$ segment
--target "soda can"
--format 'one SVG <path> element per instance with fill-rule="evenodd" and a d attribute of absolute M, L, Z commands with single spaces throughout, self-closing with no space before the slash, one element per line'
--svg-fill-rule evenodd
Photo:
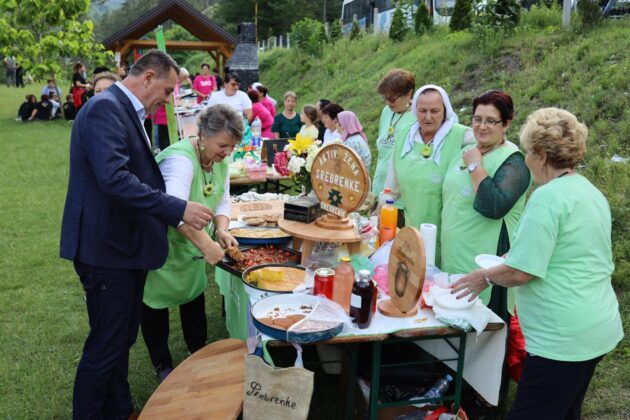
<path fill-rule="evenodd" d="M 315 271 L 314 284 L 313 295 L 322 295 L 327 298 L 332 300 L 333 292 L 334 270 L 327 268 L 320 268 Z"/>

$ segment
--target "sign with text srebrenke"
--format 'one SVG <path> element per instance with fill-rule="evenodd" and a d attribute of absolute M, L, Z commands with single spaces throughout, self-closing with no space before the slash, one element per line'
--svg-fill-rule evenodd
<path fill-rule="evenodd" d="M 332 144 L 322 148 L 315 157 L 311 171 L 311 182 L 316 195 L 320 202 L 321 208 L 330 213 L 343 217 L 360 207 L 366 198 L 370 188 L 370 182 L 368 172 L 359 156 L 351 149 L 341 144 Z"/>

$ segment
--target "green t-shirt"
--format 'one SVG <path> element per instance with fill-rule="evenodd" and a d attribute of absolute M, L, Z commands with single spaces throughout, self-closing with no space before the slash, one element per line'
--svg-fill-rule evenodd
<path fill-rule="evenodd" d="M 583 361 L 592 359 L 611 351 L 624 336 L 616 297 L 611 284 L 611 275 L 614 269 L 611 247 L 611 217 L 608 203 L 603 195 L 585 178 L 578 174 L 554 179 L 535 190 L 530 199 L 515 231 L 513 243 L 506 262 L 508 266 L 533 275 L 533 279 L 526 284 L 516 288 L 516 305 L 528 352 L 549 359 L 563 361 Z"/>
<path fill-rule="evenodd" d="M 271 130 L 274 133 L 279 133 L 279 138 L 295 138 L 303 124 L 300 119 L 300 114 L 298 113 L 291 119 L 286 118 L 283 113 L 278 113 L 274 118 Z"/>

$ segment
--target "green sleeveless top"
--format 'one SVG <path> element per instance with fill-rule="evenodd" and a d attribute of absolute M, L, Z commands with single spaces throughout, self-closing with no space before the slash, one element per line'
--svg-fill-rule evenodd
<path fill-rule="evenodd" d="M 454 159 L 449 166 L 444 182 L 443 197 L 444 205 L 442 213 L 443 228 L 441 232 L 442 258 L 442 270 L 451 274 L 468 273 L 478 268 L 474 260 L 475 256 L 482 254 L 496 254 L 501 229 L 504 220 L 510 237 L 524 209 L 525 194 L 522 195 L 508 213 L 502 219 L 491 219 L 480 214 L 473 207 L 475 196 L 470 175 L 467 168 L 462 169 L 463 165 L 463 155 Z M 491 178 L 508 157 L 515 153 L 520 153 L 517 147 L 509 143 L 483 156 L 483 167 Z M 491 286 L 479 295 L 486 306 L 490 301 Z M 513 293 L 509 293 L 508 308 L 513 308 Z M 467 150 L 476 146 L 472 145 L 465 148 Z"/>
<path fill-rule="evenodd" d="M 411 151 L 401 158 L 400 155 L 411 126 L 402 131 L 396 140 L 394 154 L 394 168 L 399 185 L 406 226 L 410 226 L 420 229 L 420 224 L 425 223 L 436 224 L 438 231 L 436 249 L 436 265 L 440 267 L 440 237 L 442 205 L 442 184 L 449 164 L 456 156 L 461 155 L 465 134 L 468 127 L 455 123 L 441 144 L 441 156 L 439 165 L 432 159 L 436 150 L 431 150 L 431 156 L 425 158 L 420 151 L 425 146 L 421 143 L 415 143 Z"/>
<path fill-rule="evenodd" d="M 155 309 L 160 309 L 183 304 L 191 301 L 203 293 L 207 285 L 206 264 L 204 260 L 193 261 L 193 257 L 200 254 L 199 250 L 175 228 L 169 226 L 167 234 L 169 246 L 169 252 L 167 260 L 163 267 L 149 272 L 146 281 L 143 300 L 146 305 Z M 191 160 L 193 167 L 193 176 L 190 194 L 188 200 L 204 204 L 214 211 L 217 207 L 224 193 L 224 184 L 228 171 L 228 164 L 227 159 L 213 165 L 213 171 L 211 182 L 215 187 L 209 196 L 204 196 L 203 189 L 206 182 L 200 165 L 196 149 L 187 139 L 171 145 L 156 157 L 158 164 L 168 157 L 174 155 L 181 155 Z"/>

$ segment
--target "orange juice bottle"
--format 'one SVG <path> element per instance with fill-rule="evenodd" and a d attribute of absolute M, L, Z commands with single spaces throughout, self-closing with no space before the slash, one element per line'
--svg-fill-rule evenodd
<path fill-rule="evenodd" d="M 355 280 L 355 273 L 351 263 L 350 257 L 345 256 L 340 259 L 340 263 L 336 266 L 335 270 L 333 286 L 333 300 L 343 307 L 347 314 L 349 313 L 352 290 Z"/>
<path fill-rule="evenodd" d="M 398 209 L 394 205 L 394 200 L 388 199 L 385 204 L 381 209 L 380 217 L 379 240 L 379 245 L 382 245 L 386 242 L 392 240 L 396 236 L 397 222 L 397 217 Z"/>

